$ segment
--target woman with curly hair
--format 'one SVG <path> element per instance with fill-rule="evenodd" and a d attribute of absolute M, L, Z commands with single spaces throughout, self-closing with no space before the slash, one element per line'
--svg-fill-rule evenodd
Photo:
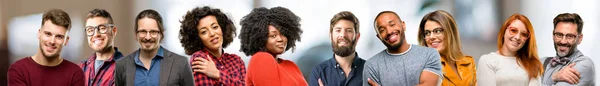
<path fill-rule="evenodd" d="M 236 29 L 232 21 L 223 13 L 218 9 L 216 9 L 206 6 L 201 8 L 199 7 L 193 9 L 186 14 L 181 22 L 180 37 L 179 35 L 180 41 L 185 50 L 185 54 L 191 55 L 190 59 L 195 82 L 197 86 L 220 85 L 226 85 L 241 86 L 245 85 L 244 80 L 246 74 L 245 65 L 239 56 L 223 52 L 223 48 L 228 46 L 233 40 L 236 33 Z"/>
<path fill-rule="evenodd" d="M 246 84 L 249 86 L 257 85 L 258 86 L 270 85 L 275 86 L 308 86 L 302 74 L 297 65 L 291 61 L 282 59 L 278 56 L 295 47 L 296 41 L 300 41 L 300 36 L 302 32 L 299 21 L 301 19 L 288 9 L 281 7 L 276 7 L 268 9 L 263 7 L 253 9 L 250 13 L 243 18 L 240 23 L 242 27 L 240 35 L 241 43 L 241 51 L 245 53 L 245 55 L 252 55 L 249 64 L 246 80 Z"/>

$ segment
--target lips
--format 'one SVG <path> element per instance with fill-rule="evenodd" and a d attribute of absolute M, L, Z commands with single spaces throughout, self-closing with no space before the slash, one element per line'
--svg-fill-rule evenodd
<path fill-rule="evenodd" d="M 440 47 L 439 46 L 441 42 L 439 41 L 434 41 L 430 43 L 430 45 L 433 49 L 434 48 Z"/>
<path fill-rule="evenodd" d="M 286 46 L 282 43 L 279 43 L 278 45 L 277 43 L 275 47 L 277 48 L 284 49 L 285 47 Z"/>
<path fill-rule="evenodd" d="M 56 46 L 52 46 L 48 44 L 46 44 L 45 47 L 47 49 L 44 49 L 48 52 L 53 52 L 57 47 Z"/>
<path fill-rule="evenodd" d="M 218 39 L 220 38 L 216 37 L 212 39 L 211 38 L 210 43 L 215 44 L 219 43 L 218 42 Z"/>
<path fill-rule="evenodd" d="M 393 43 L 397 41 L 398 41 L 398 36 L 399 38 L 397 31 L 396 33 L 390 34 L 386 39 L 386 41 L 390 42 L 388 43 Z"/>
<path fill-rule="evenodd" d="M 95 45 L 101 45 L 102 43 L 103 41 L 104 43 L 104 39 L 100 38 L 96 38 L 98 39 L 92 39 L 92 44 Z"/>

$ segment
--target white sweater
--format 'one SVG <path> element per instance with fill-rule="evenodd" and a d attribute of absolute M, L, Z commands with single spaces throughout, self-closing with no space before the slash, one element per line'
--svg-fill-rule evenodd
<path fill-rule="evenodd" d="M 540 86 L 541 82 L 539 77 L 533 78 L 535 79 L 530 79 L 528 78 L 528 74 L 523 67 L 518 64 L 516 60 L 517 60 L 516 57 L 508 57 L 501 55 L 500 55 L 498 51 L 494 52 L 490 52 L 492 53 L 482 55 L 479 60 L 477 67 L 477 80 L 478 86 Z"/>

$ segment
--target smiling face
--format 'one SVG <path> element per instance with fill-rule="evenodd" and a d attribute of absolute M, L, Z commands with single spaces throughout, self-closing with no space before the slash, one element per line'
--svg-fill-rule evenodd
<path fill-rule="evenodd" d="M 510 52 L 516 52 L 523 47 L 526 42 L 530 36 L 529 37 L 529 32 L 528 30 L 522 21 L 518 20 L 515 20 L 510 23 L 510 24 L 506 29 L 504 34 L 504 38 L 503 47 L 504 48 L 508 49 Z"/>
<path fill-rule="evenodd" d="M 86 20 L 86 32 L 89 31 L 93 33 L 91 36 L 87 36 L 87 40 L 88 44 L 92 50 L 99 52 L 106 51 L 112 48 L 113 44 L 113 40 L 115 35 L 116 35 L 116 30 L 114 26 L 107 26 L 109 20 L 103 17 L 93 17 Z M 106 31 L 103 35 L 101 31 Z"/>
<path fill-rule="evenodd" d="M 335 54 L 344 57 L 352 54 L 356 51 L 355 50 L 356 43 L 360 35 L 360 34 L 355 31 L 354 24 L 353 22 L 346 20 L 339 20 L 333 27 L 333 29 L 331 33 L 330 34 L 330 38 L 333 43 L 332 44 L 333 50 Z"/>
<path fill-rule="evenodd" d="M 577 24 L 573 23 L 564 22 L 560 22 L 556 24 L 556 29 L 555 27 L 553 35 L 554 34 L 553 38 L 554 42 L 554 46 L 558 56 L 563 57 L 567 56 L 573 53 L 573 52 L 581 40 L 581 35 L 577 31 Z"/>
<path fill-rule="evenodd" d="M 138 21 L 138 29 L 136 33 L 137 37 L 138 35 L 137 39 L 139 43 L 141 46 L 141 50 L 146 51 L 151 51 L 158 50 L 158 49 L 160 46 L 160 41 L 162 37 L 157 21 L 153 19 L 149 18 L 143 18 L 139 20 Z"/>
<path fill-rule="evenodd" d="M 222 49 L 223 39 L 223 37 L 221 27 L 217 21 L 216 17 L 211 15 L 212 16 L 207 16 L 203 18 L 201 18 L 197 27 L 198 29 L 198 35 L 202 42 L 205 48 L 206 48 L 211 51 L 218 51 Z"/>
<path fill-rule="evenodd" d="M 266 48 L 267 52 L 268 52 L 274 55 L 278 55 L 284 53 L 285 49 L 287 46 L 287 37 L 280 33 L 280 31 L 275 27 L 271 25 L 269 25 L 268 28 L 269 29 L 267 42 L 266 43 Z"/>
<path fill-rule="evenodd" d="M 53 24 L 50 20 L 46 20 L 39 31 L 38 32 L 39 45 L 40 51 L 43 55 L 44 57 L 49 58 L 55 58 L 60 56 L 60 53 L 64 45 L 65 46 L 67 44 L 68 40 L 67 33 L 67 29 L 64 27 L 57 25 Z"/>
<path fill-rule="evenodd" d="M 404 22 L 399 19 L 395 14 L 391 13 L 382 13 L 376 20 L 376 31 L 377 29 L 379 39 L 386 45 L 388 49 L 398 49 L 404 43 L 405 37 L 404 33 L 405 29 Z"/>
<path fill-rule="evenodd" d="M 434 48 L 439 52 L 440 52 L 446 48 L 446 45 L 444 45 L 445 40 L 445 36 L 443 33 L 444 29 L 438 22 L 432 21 L 427 21 L 424 26 L 424 31 L 427 32 L 425 39 L 427 47 Z"/>

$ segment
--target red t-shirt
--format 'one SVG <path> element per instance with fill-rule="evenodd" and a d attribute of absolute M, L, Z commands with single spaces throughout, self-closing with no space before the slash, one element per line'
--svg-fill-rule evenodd
<path fill-rule="evenodd" d="M 73 63 L 66 60 L 63 60 L 59 65 L 55 66 L 44 66 L 37 64 L 31 57 L 27 57 L 17 61 L 10 66 L 8 72 L 8 86 L 84 86 L 84 77 L 82 69 L 77 65 Z"/>
<path fill-rule="evenodd" d="M 249 64 L 246 80 L 246 86 L 308 86 L 308 85 L 302 74 L 296 64 L 289 60 L 275 59 L 271 54 L 264 52 L 256 52 L 251 58 Z M 277 60 L 281 61 L 279 64 Z"/>

